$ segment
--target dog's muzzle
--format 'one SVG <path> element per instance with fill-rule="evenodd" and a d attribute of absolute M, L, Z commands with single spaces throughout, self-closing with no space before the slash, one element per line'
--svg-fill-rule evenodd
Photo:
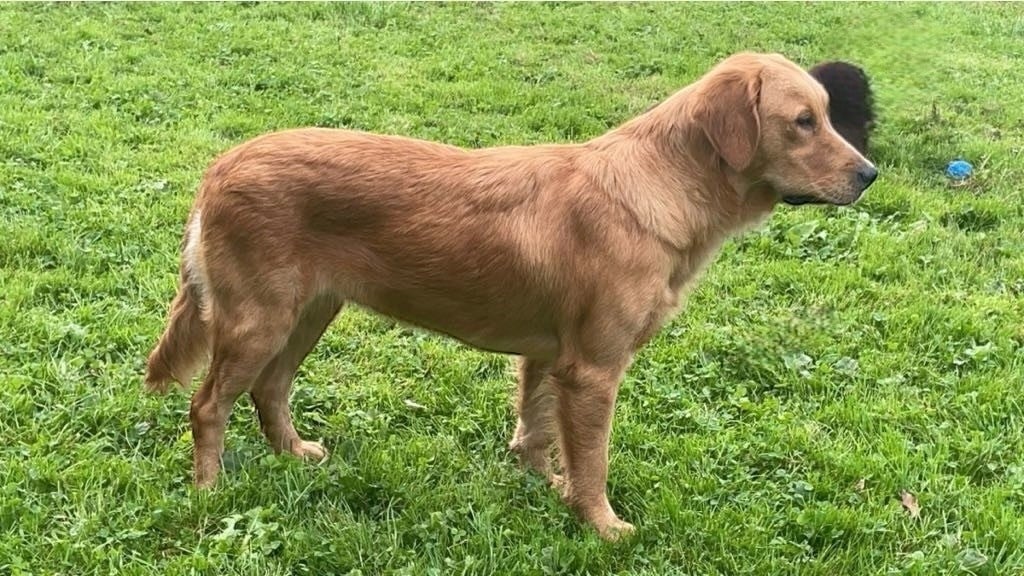
<path fill-rule="evenodd" d="M 854 187 L 855 193 L 852 195 L 840 196 L 835 199 L 826 199 L 821 197 L 809 195 L 785 195 L 780 199 L 787 204 L 795 206 L 810 204 L 828 204 L 840 206 L 848 205 L 854 203 L 877 178 L 878 174 L 877 170 L 872 164 L 866 164 L 857 170 L 854 176 Z"/>

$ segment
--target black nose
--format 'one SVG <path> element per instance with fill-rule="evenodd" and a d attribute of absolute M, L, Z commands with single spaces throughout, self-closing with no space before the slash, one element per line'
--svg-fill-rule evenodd
<path fill-rule="evenodd" d="M 866 190 L 876 179 L 878 174 L 877 169 L 872 165 L 867 165 L 867 166 L 860 168 L 857 172 L 858 179 L 862 186 L 862 190 Z"/>

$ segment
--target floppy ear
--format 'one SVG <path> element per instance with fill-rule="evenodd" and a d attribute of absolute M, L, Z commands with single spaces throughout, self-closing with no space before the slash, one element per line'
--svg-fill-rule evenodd
<path fill-rule="evenodd" d="M 752 161 L 760 139 L 760 120 L 758 111 L 761 89 L 760 70 L 750 67 L 736 68 L 721 70 L 707 78 L 705 87 L 699 93 L 700 100 L 695 111 L 695 117 L 714 149 L 732 169 L 738 172 L 746 169 Z"/>

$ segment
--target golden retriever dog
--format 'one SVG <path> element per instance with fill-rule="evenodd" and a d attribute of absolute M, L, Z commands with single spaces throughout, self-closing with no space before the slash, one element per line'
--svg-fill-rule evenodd
<path fill-rule="evenodd" d="M 209 358 L 207 375 L 191 399 L 195 485 L 208 488 L 217 481 L 229 413 L 241 393 L 251 394 L 265 436 L 273 450 L 321 460 L 325 447 L 298 436 L 290 415 L 289 392 L 296 370 L 346 301 L 482 349 L 519 356 L 518 421 L 510 446 L 526 464 L 558 486 L 565 501 L 606 540 L 631 532 L 633 526 L 619 519 L 606 497 L 609 437 L 617 390 L 633 357 L 679 306 L 684 295 L 726 238 L 764 219 L 778 203 L 851 205 L 877 177 L 876 168 L 838 134 L 829 121 L 827 91 L 801 68 L 779 55 L 741 53 L 725 59 L 699 80 L 637 118 L 585 143 L 469 150 L 415 139 L 332 129 L 296 129 L 260 136 L 223 154 L 206 171 L 184 232 L 179 290 L 170 307 L 168 326 L 148 359 L 146 386 L 153 392 L 164 392 L 172 380 L 186 385 Z M 555 444 L 560 455 L 558 475 L 551 460 Z"/>

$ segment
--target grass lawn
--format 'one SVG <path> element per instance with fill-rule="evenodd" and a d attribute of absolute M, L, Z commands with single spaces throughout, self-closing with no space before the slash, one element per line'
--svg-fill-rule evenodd
<path fill-rule="evenodd" d="M 0 574 L 887 574 L 1024 574 L 1024 198 L 1024 8 L 1009 4 L 640 4 L 266 5 L 238 4 L 1 5 L 0 27 Z M 621 390 L 613 435 L 610 495 L 620 515 L 640 528 L 636 538 L 617 546 L 603 543 L 576 520 L 539 478 L 524 474 L 504 448 L 513 428 L 509 361 L 351 309 L 343 314 L 302 368 L 293 395 L 299 433 L 324 442 L 334 455 L 320 467 L 269 454 L 247 400 L 239 402 L 230 426 L 225 472 L 216 491 L 199 495 L 190 487 L 191 455 L 187 395 L 152 398 L 141 393 L 142 362 L 161 330 L 176 281 L 179 237 L 201 172 L 219 151 L 268 130 L 306 125 L 341 126 L 477 146 L 587 140 L 644 110 L 736 50 L 778 50 L 803 65 L 838 57 L 861 63 L 873 77 L 880 117 L 872 151 L 882 177 L 853 209 L 782 207 L 766 226 L 728 244 L 682 313 L 639 355 Z M 977 177 L 966 187 L 949 187 L 941 170 L 958 155 L 975 163 Z M 903 489 L 915 495 L 921 514 L 913 518 L 900 504 Z"/>

